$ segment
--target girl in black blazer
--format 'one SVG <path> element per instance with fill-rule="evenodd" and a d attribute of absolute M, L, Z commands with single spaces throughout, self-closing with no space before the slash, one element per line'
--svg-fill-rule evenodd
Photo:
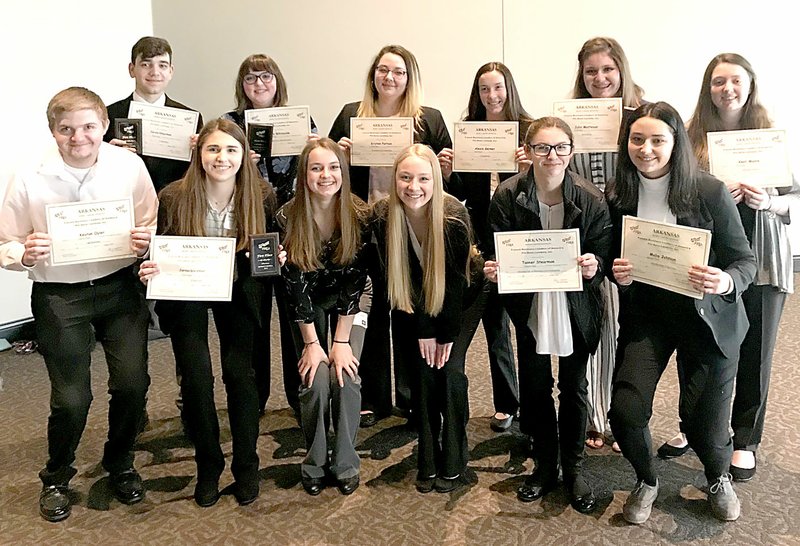
<path fill-rule="evenodd" d="M 567 171 L 573 149 L 573 137 L 570 127 L 560 118 L 546 117 L 532 122 L 525 140 L 532 169 L 501 184 L 494 196 L 489 211 L 489 223 L 493 232 L 579 228 L 581 256 L 576 264 L 584 280 L 582 291 L 549 292 L 502 295 L 501 299 L 515 325 L 518 349 L 522 430 L 532 435 L 536 468 L 516 493 L 522 502 L 533 502 L 557 486 L 559 472 L 559 455 L 565 483 L 572 507 L 583 513 L 592 512 L 596 503 L 592 487 L 585 481 L 582 471 L 587 415 L 587 389 L 586 366 L 589 355 L 598 346 L 603 309 L 601 291 L 604 267 L 610 248 L 610 219 L 600 193 L 590 183 Z M 559 356 L 558 376 L 559 410 L 556 416 L 550 355 Z M 487 260 L 484 270 L 490 280 L 497 281 L 498 268 L 502 275 L 503 264 Z"/>
<path fill-rule="evenodd" d="M 219 442 L 219 426 L 214 399 L 214 381 L 208 343 L 208 309 L 212 311 L 220 343 L 222 377 L 228 398 L 228 412 L 233 443 L 233 457 L 231 468 L 235 481 L 233 493 L 242 506 L 253 502 L 259 494 L 258 458 L 256 447 L 258 435 L 258 396 L 251 360 L 254 334 L 268 317 L 261 317 L 264 288 L 250 273 L 248 234 L 263 234 L 275 211 L 275 194 L 258 174 L 249 156 L 247 140 L 241 129 L 232 121 L 217 119 L 206 124 L 199 134 L 196 152 L 185 177 L 161 191 L 157 233 L 162 235 L 234 237 L 236 241 L 236 257 L 232 299 L 228 302 L 176 301 L 159 300 L 155 306 L 164 331 L 170 335 L 174 355 L 182 377 L 181 387 L 188 432 L 195 447 L 197 475 L 194 497 L 197 504 L 205 508 L 215 504 L 219 497 L 219 479 L 226 463 Z M 148 260 L 141 264 L 140 277 L 144 283 L 159 274 L 158 263 Z"/>
<path fill-rule="evenodd" d="M 414 119 L 414 141 L 427 145 L 436 153 L 452 144 L 447 128 L 440 112 L 433 108 L 422 106 L 420 102 L 422 90 L 420 71 L 415 56 L 403 46 L 387 44 L 374 58 L 366 75 L 363 100 L 344 105 L 334 122 L 328 136 L 349 152 L 352 145 L 350 138 L 350 119 L 356 117 L 409 117 Z M 368 335 L 363 354 L 362 426 L 372 426 L 379 419 L 388 415 L 392 408 L 389 330 L 389 314 L 385 288 L 379 280 L 377 260 L 374 254 L 367 257 L 371 266 L 371 275 L 376 281 L 373 285 L 373 301 Z M 393 184 L 391 167 L 376 167 L 350 166 L 350 177 L 353 193 L 371 205 L 389 194 Z M 407 371 L 395 365 L 395 383 L 396 405 L 404 411 L 410 411 L 410 398 Z"/>
<path fill-rule="evenodd" d="M 390 196 L 374 205 L 375 232 L 382 265 L 385 272 L 393 321 L 397 327 L 393 335 L 398 360 L 412 375 L 412 399 L 418 419 L 419 435 L 417 489 L 421 492 L 448 492 L 466 484 L 464 477 L 468 460 L 466 429 L 468 417 L 468 385 L 465 369 L 466 352 L 480 318 L 486 295 L 482 275 L 470 285 L 473 250 L 467 210 L 454 198 L 443 192 L 439 162 L 430 148 L 418 144 L 410 147 L 396 158 L 394 166 L 394 185 Z"/>
<path fill-rule="evenodd" d="M 749 326 L 740 296 L 755 277 L 755 262 L 732 198 L 723 183 L 698 169 L 684 125 L 676 110 L 664 102 L 642 105 L 634 113 L 620 145 L 617 177 L 606 190 L 614 228 L 614 257 L 619 255 L 623 214 L 713 231 L 708 265 L 693 265 L 687 273 L 688 280 L 703 298 L 696 299 L 632 280 L 637 264 L 619 256 L 613 262 L 613 277 L 620 288 L 620 330 L 610 416 L 612 429 L 625 457 L 632 463 L 639 481 L 624 505 L 623 517 L 632 524 L 646 522 L 658 493 L 658 481 L 652 458 L 651 438 L 648 425 L 656 386 L 673 352 L 677 352 L 678 374 L 681 391 L 679 410 L 688 441 L 704 465 L 709 487 L 708 501 L 715 516 L 725 521 L 738 519 L 741 507 L 728 475 L 733 445 L 728 431 L 731 399 L 740 345 Z"/>

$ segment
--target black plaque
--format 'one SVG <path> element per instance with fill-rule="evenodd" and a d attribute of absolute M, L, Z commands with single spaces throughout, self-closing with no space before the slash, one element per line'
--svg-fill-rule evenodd
<path fill-rule="evenodd" d="M 273 125 L 269 124 L 249 123 L 247 127 L 249 145 L 252 150 L 261 155 L 262 159 L 271 157 L 271 151 L 273 132 Z"/>
<path fill-rule="evenodd" d="M 119 118 L 115 120 L 115 138 L 123 141 L 128 146 L 135 149 L 136 153 L 141 155 L 142 151 L 142 120 L 133 118 Z"/>
<path fill-rule="evenodd" d="M 251 273 L 253 277 L 274 276 L 280 274 L 280 266 L 278 261 L 279 245 L 279 238 L 278 233 L 266 233 L 268 234 L 250 235 L 250 253 Z"/>

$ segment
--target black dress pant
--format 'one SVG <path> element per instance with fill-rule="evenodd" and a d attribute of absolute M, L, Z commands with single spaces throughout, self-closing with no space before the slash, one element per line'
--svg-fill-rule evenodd
<path fill-rule="evenodd" d="M 488 297 L 482 318 L 482 322 L 489 354 L 489 360 L 493 399 L 495 411 L 511 415 L 516 414 L 519 407 L 519 391 L 513 345 L 511 341 L 510 320 L 500 300 L 495 283 L 490 283 Z"/>
<path fill-rule="evenodd" d="M 125 470 L 133 465 L 133 448 L 145 404 L 145 397 L 150 381 L 147 370 L 147 330 L 149 315 L 141 285 L 129 266 L 117 272 L 95 281 L 72 284 L 34 282 L 32 290 L 31 301 L 40 351 L 44 358 L 51 384 L 50 411 L 48 422 L 48 462 L 39 475 L 45 485 L 66 485 L 76 472 L 72 466 L 92 400 L 90 369 L 92 351 L 95 339 L 102 344 L 109 372 L 108 386 L 109 400 L 108 421 L 109 427 L 102 463 L 105 469 L 112 473 Z"/>
<path fill-rule="evenodd" d="M 734 449 L 756 451 L 761 441 L 764 426 L 773 355 L 780 321 L 787 295 L 774 287 L 752 285 L 741 295 L 750 325 L 748 332 L 741 346 L 732 411 L 731 421 Z"/>
<path fill-rule="evenodd" d="M 419 432 L 418 453 L 418 472 L 420 477 L 455 477 L 465 471 L 469 457 L 466 430 L 466 426 L 469 418 L 468 381 L 465 371 L 466 354 L 482 315 L 488 293 L 488 286 L 484 286 L 478 296 L 462 314 L 461 330 L 453 343 L 449 359 L 441 369 L 431 368 L 421 356 L 418 343 L 416 318 L 411 314 L 396 310 L 392 312 L 392 320 L 396 327 L 395 347 L 399 365 L 404 366 L 413 374 L 411 378 L 413 410 L 416 414 Z"/>
<path fill-rule="evenodd" d="M 610 413 L 612 431 L 625 456 L 633 466 L 638 479 L 653 485 L 657 477 L 653 464 L 652 442 L 649 427 L 655 390 L 672 354 L 677 351 L 678 376 L 680 385 L 679 413 L 688 442 L 703 463 L 707 479 L 711 481 L 728 472 L 732 453 L 732 442 L 728 427 L 737 361 L 736 355 L 729 359 L 721 353 L 707 324 L 699 317 L 691 299 L 683 296 L 664 297 L 661 290 L 662 301 L 648 311 L 621 321 Z M 649 292 L 658 296 L 658 288 Z"/>
<path fill-rule="evenodd" d="M 256 449 L 258 434 L 258 394 L 252 362 L 253 339 L 257 323 L 247 308 L 242 295 L 235 285 L 232 302 L 212 302 L 162 301 L 155 307 L 165 325 L 168 321 L 174 355 L 182 375 L 181 387 L 184 404 L 184 415 L 188 423 L 188 430 L 195 447 L 198 481 L 217 481 L 225 466 L 224 456 L 220 446 L 220 431 L 214 396 L 214 380 L 208 341 L 208 309 L 212 312 L 219 337 L 221 358 L 222 378 L 226 391 L 233 450 L 231 469 L 235 480 L 242 482 L 258 481 L 258 460 Z"/>
<path fill-rule="evenodd" d="M 552 474 L 557 472 L 560 451 L 560 459 L 565 476 L 575 476 L 580 473 L 584 452 L 584 444 L 588 411 L 588 384 L 586 376 L 586 369 L 589 353 L 582 336 L 572 323 L 573 353 L 568 356 L 559 357 L 558 368 L 559 409 L 557 416 L 553 391 L 554 381 L 550 356 L 536 353 L 536 340 L 527 324 L 516 325 L 519 368 L 520 394 L 520 430 L 533 438 L 534 454 L 538 468 Z"/>

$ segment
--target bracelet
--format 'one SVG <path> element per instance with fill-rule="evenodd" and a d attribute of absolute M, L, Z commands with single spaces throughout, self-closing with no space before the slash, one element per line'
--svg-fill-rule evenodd
<path fill-rule="evenodd" d="M 304 342 L 305 347 L 307 347 L 316 343 L 319 343 L 318 339 L 310 342 Z"/>
<path fill-rule="evenodd" d="M 351 342 L 348 340 L 341 341 L 343 340 L 338 340 L 334 339 L 333 342 L 333 343 L 344 344 L 348 344 Z"/>

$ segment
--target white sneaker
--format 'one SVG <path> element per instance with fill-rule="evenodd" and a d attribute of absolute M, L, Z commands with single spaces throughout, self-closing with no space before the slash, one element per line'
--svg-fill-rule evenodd
<path fill-rule="evenodd" d="M 647 521 L 651 513 L 652 506 L 658 495 L 659 486 L 657 480 L 655 486 L 651 486 L 640 480 L 630 494 L 623 506 L 623 516 L 626 521 L 632 524 L 641 524 Z"/>
<path fill-rule="evenodd" d="M 709 484 L 708 491 L 708 500 L 714 516 L 723 521 L 734 521 L 739 518 L 741 510 L 740 502 L 731 483 L 731 474 L 727 473 L 721 476 L 713 483 Z"/>

